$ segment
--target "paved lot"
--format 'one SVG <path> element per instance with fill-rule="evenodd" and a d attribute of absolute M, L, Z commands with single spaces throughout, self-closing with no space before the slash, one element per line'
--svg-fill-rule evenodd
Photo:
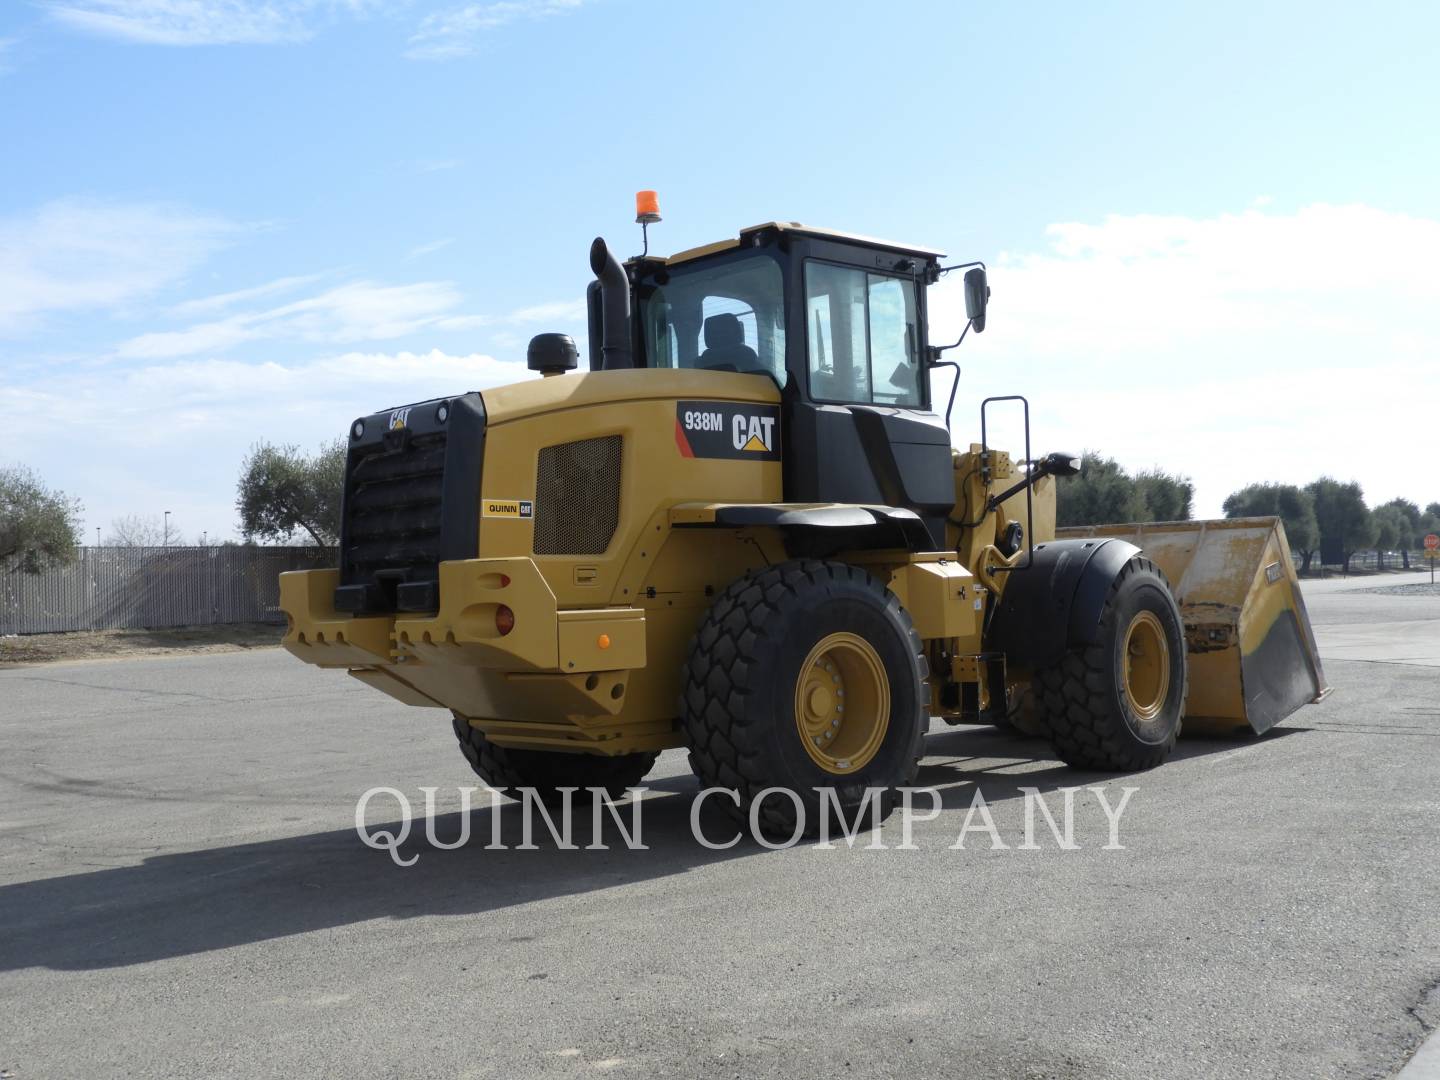
<path fill-rule="evenodd" d="M 1122 851 L 1105 851 L 1106 822 L 1089 793 L 1077 801 L 1076 851 L 1013 851 L 1023 835 L 1022 786 L 1057 787 L 1123 781 L 1061 769 L 1040 744 L 981 728 L 935 728 L 921 782 L 943 790 L 945 811 L 915 827 L 915 851 L 901 851 L 898 817 L 881 832 L 889 850 L 703 850 L 689 836 L 690 779 L 681 754 L 663 756 L 643 816 L 647 851 L 486 850 L 491 811 L 476 811 L 471 845 L 449 852 L 411 844 L 420 860 L 405 870 L 355 838 L 355 799 L 370 786 L 441 786 L 440 839 L 457 835 L 456 786 L 471 782 L 441 714 L 391 704 L 339 674 L 313 672 L 279 652 L 53 665 L 0 672 L 0 1070 L 15 1076 L 544 1076 L 1389 1077 L 1440 1019 L 1440 861 L 1436 851 L 1440 785 L 1440 598 L 1357 592 L 1364 582 L 1324 582 L 1306 591 L 1335 694 L 1261 741 L 1185 741 L 1175 761 L 1139 778 L 1121 824 Z M 965 851 L 950 850 L 978 784 L 1011 851 L 971 834 Z"/>

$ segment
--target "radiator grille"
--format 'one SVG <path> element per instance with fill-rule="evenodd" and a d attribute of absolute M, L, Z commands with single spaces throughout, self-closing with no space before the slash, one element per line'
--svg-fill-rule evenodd
<path fill-rule="evenodd" d="M 403 580 L 433 576 L 440 557 L 442 490 L 446 451 L 446 433 L 425 434 L 358 456 L 351 463 L 345 502 L 346 543 L 343 554 L 346 581 L 372 581 L 378 573 L 390 573 Z"/>
<path fill-rule="evenodd" d="M 599 555 L 607 549 L 618 526 L 622 451 L 622 436 L 613 435 L 542 448 L 539 454 L 534 517 L 534 550 L 535 554 L 577 555 Z"/>

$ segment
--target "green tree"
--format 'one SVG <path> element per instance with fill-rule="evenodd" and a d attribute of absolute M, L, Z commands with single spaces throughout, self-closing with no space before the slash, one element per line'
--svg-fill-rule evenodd
<path fill-rule="evenodd" d="M 1402 512 L 1387 504 L 1373 510 L 1372 515 L 1375 526 L 1375 544 L 1377 556 L 1377 570 L 1385 570 L 1384 559 L 1386 551 L 1402 547 L 1406 541 L 1409 531 L 1409 523 Z"/>
<path fill-rule="evenodd" d="M 1338 557 L 1348 575 L 1350 560 L 1356 551 L 1368 549 L 1374 545 L 1378 527 L 1364 501 L 1363 491 L 1357 482 L 1342 483 L 1330 477 L 1322 477 L 1306 486 L 1313 499 L 1321 538 L 1322 556 L 1328 562 Z"/>
<path fill-rule="evenodd" d="M 1258 516 L 1280 516 L 1291 548 L 1302 558 L 1301 573 L 1308 573 L 1312 558 L 1318 552 L 1320 537 L 1313 497 L 1305 490 L 1291 484 L 1257 483 L 1247 486 L 1227 497 L 1222 505 L 1227 518 L 1236 518 Z"/>
<path fill-rule="evenodd" d="M 1077 475 L 1057 478 L 1057 525 L 1062 526 L 1106 524 L 1140 521 L 1145 518 L 1146 505 L 1136 483 L 1118 463 L 1101 455 L 1086 451 L 1081 470 Z"/>
<path fill-rule="evenodd" d="M 1141 521 L 1173 521 L 1190 520 L 1192 516 L 1194 486 L 1190 478 L 1166 473 L 1157 467 L 1137 474 L 1134 481 L 1139 496 L 1144 505 Z"/>
<path fill-rule="evenodd" d="M 49 490 L 32 470 L 20 466 L 0 467 L 0 566 L 7 570 L 38 573 L 50 566 L 72 562 L 81 540 L 81 502 L 60 492 Z"/>
<path fill-rule="evenodd" d="M 318 546 L 330 546 L 338 541 L 346 446 L 344 439 L 323 445 L 312 457 L 293 445 L 276 446 L 265 444 L 254 445 L 242 466 L 236 503 L 244 538 L 284 542 L 304 532 Z"/>
<path fill-rule="evenodd" d="M 1403 518 L 1406 524 L 1402 534 L 1403 538 L 1398 544 L 1402 559 L 1402 564 L 1405 569 L 1410 569 L 1409 557 L 1410 551 L 1421 547 L 1423 542 L 1422 514 L 1417 504 L 1401 498 L 1396 498 L 1384 504 L 1380 509 L 1385 510 L 1393 510 Z"/>

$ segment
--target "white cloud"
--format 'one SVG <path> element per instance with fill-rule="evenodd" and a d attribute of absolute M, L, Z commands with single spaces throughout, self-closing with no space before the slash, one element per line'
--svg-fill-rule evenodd
<path fill-rule="evenodd" d="M 345 434 L 352 419 L 391 406 L 532 378 L 522 364 L 479 354 L 453 355 L 434 350 L 423 353 L 349 352 L 297 363 L 206 360 L 58 369 L 23 386 L 0 383 L 0 411 L 15 419 L 6 429 L 10 458 L 23 451 L 25 461 L 43 469 L 47 482 L 84 500 L 89 529 L 125 514 L 172 510 L 189 533 L 232 534 L 234 487 L 239 465 L 248 448 L 259 440 L 312 447 Z"/>
<path fill-rule="evenodd" d="M 469 55 L 476 51 L 482 38 L 489 32 L 516 22 L 543 19 L 567 13 L 581 6 L 584 0 L 499 0 L 499 2 L 469 4 L 426 15 L 410 39 L 410 47 L 405 54 L 410 59 L 448 59 Z"/>
<path fill-rule="evenodd" d="M 336 11 L 362 15 L 373 9 L 385 9 L 387 0 L 56 0 L 47 5 L 51 16 L 77 30 L 133 43 L 172 46 L 288 43 L 307 40 L 313 33 L 309 18 L 317 13 Z"/>
<path fill-rule="evenodd" d="M 446 330 L 460 330 L 490 327 L 505 327 L 528 326 L 540 323 L 559 325 L 578 323 L 586 320 L 586 302 L 582 299 L 577 300 L 555 301 L 529 306 L 501 315 L 470 315 L 454 316 L 439 320 L 436 324 L 438 328 Z M 514 335 L 507 335 L 507 340 Z"/>
<path fill-rule="evenodd" d="M 402 256 L 402 261 L 410 261 L 443 249 L 455 243 L 456 238 L 452 237 L 438 239 L 415 247 Z"/>
<path fill-rule="evenodd" d="M 73 3 L 52 4 L 49 9 L 53 17 L 77 30 L 135 43 L 176 46 L 273 43 L 298 41 L 310 36 L 302 18 L 306 5 L 294 4 L 251 3 L 240 0 L 79 0 Z"/>
<path fill-rule="evenodd" d="M 170 314 L 180 317 L 200 316 L 221 311 L 247 301 L 293 290 L 320 280 L 323 275 L 314 274 L 283 277 L 261 285 L 182 302 L 170 308 Z"/>
<path fill-rule="evenodd" d="M 1096 448 L 1135 468 L 1158 464 L 1197 480 L 1197 512 L 1213 516 L 1227 493 L 1254 480 L 1307 481 L 1322 473 L 1361 480 L 1372 503 L 1400 495 L 1425 502 L 1440 497 L 1431 466 L 1436 394 L 1430 387 L 1440 373 L 1440 278 L 1430 265 L 1440 237 L 1440 222 L 1360 206 L 1313 205 L 1290 214 L 1250 211 L 1207 218 L 1113 215 L 1099 224 L 1064 223 L 1050 227 L 1048 251 L 1002 256 L 991 268 L 992 302 L 987 330 L 948 355 L 965 367 L 953 425 L 963 442 L 978 435 L 978 399 L 991 394 L 1019 392 L 1030 397 L 1036 450 Z M 953 340 L 965 320 L 958 273 L 931 290 L 933 340 Z M 948 394 L 948 371 L 935 384 Z"/>
<path fill-rule="evenodd" d="M 200 323 L 182 330 L 144 333 L 119 345 L 117 355 L 129 358 L 166 358 L 223 352 L 245 342 L 279 339 L 325 343 L 352 343 L 392 340 L 440 323 L 443 315 L 458 304 L 461 296 L 449 282 L 423 282 L 393 287 L 361 281 L 340 286 L 311 297 L 264 310 L 239 313 L 217 320 Z"/>
<path fill-rule="evenodd" d="M 146 297 L 183 278 L 197 263 L 241 230 L 234 223 L 183 208 L 144 204 L 118 204 L 79 200 L 61 200 L 48 203 L 31 213 L 0 220 L 0 334 L 29 328 L 46 312 L 116 307 Z"/>

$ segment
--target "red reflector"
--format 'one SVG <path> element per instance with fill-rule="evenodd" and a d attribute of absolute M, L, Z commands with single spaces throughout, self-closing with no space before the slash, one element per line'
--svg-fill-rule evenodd
<path fill-rule="evenodd" d="M 515 622 L 514 612 L 507 606 L 501 605 L 496 608 L 495 619 L 495 625 L 500 635 L 507 635 L 513 630 Z"/>
<path fill-rule="evenodd" d="M 500 576 L 500 588 L 508 587 L 511 583 L 511 579 L 508 575 L 502 574 Z"/>

